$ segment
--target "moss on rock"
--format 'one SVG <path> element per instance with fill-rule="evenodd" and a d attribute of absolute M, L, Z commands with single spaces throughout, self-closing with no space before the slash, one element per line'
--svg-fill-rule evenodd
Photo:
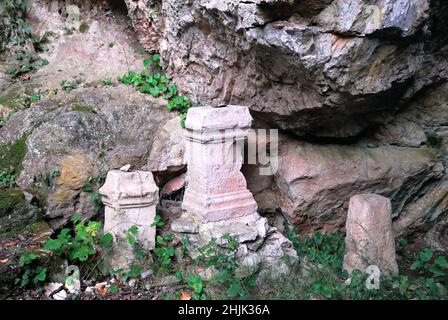
<path fill-rule="evenodd" d="M 26 154 L 27 150 L 26 141 L 28 135 L 22 135 L 22 137 L 15 141 L 11 143 L 0 145 L 0 170 L 11 172 L 18 174 L 22 171 L 22 162 Z"/>
<path fill-rule="evenodd" d="M 0 189 L 0 234 L 3 234 L 12 230 L 21 229 L 28 225 L 37 221 L 39 217 L 39 212 L 37 208 L 28 203 L 22 190 L 14 188 L 12 189 Z"/>

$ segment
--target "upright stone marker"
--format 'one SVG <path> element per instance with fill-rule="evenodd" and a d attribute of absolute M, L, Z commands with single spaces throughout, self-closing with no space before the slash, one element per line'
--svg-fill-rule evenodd
<path fill-rule="evenodd" d="M 156 213 L 156 206 L 158 202 L 158 188 L 155 183 L 151 172 L 140 171 L 130 172 L 126 172 L 118 170 L 113 170 L 108 172 L 105 184 L 101 187 L 99 191 L 102 196 L 102 200 L 105 205 L 105 214 L 104 233 L 110 233 L 114 236 L 115 246 L 111 261 L 112 268 L 125 268 L 133 261 L 133 255 L 132 248 L 123 240 L 128 234 L 128 230 L 133 226 L 138 226 L 138 231 L 137 238 L 146 249 L 153 249 L 155 245 L 155 227 L 152 227 Z"/>
<path fill-rule="evenodd" d="M 389 199 L 380 195 L 374 194 L 361 194 L 351 197 L 349 205 L 346 227 L 346 253 L 344 259 L 343 266 L 350 274 L 354 268 L 363 271 L 370 265 L 377 265 L 383 274 L 398 273 L 398 268 L 396 260 L 394 238 L 392 229 L 391 214 L 391 203 Z"/>
<path fill-rule="evenodd" d="M 218 245 L 225 245 L 229 239 L 226 235 L 233 237 L 239 244 L 237 256 L 242 269 L 237 272 L 241 275 L 253 274 L 260 271 L 260 279 L 270 275 L 278 275 L 290 271 L 284 260 L 294 262 L 298 260 L 297 254 L 290 241 L 269 225 L 266 218 L 260 216 L 257 211 L 257 205 L 247 186 L 245 178 L 240 170 L 243 162 L 243 146 L 251 126 L 252 118 L 247 107 L 243 106 L 227 106 L 219 108 L 203 107 L 189 109 L 186 121 L 186 140 L 187 182 L 182 206 L 184 211 L 180 217 L 171 223 L 171 228 L 173 232 L 182 234 L 181 238 L 188 236 L 189 240 L 199 246 L 209 244 L 211 239 L 216 239 Z M 193 248 L 188 253 L 194 258 L 199 253 Z"/>
<path fill-rule="evenodd" d="M 202 216 L 205 222 L 215 222 L 253 214 L 257 212 L 257 205 L 251 193 L 247 188 L 246 180 L 240 170 L 242 165 L 242 146 L 251 126 L 252 118 L 247 107 L 241 106 L 229 106 L 221 108 L 213 108 L 209 107 L 193 108 L 189 110 L 186 122 L 186 147 L 188 168 L 187 175 L 188 182 L 183 201 L 183 207 L 186 211 L 197 214 Z"/>

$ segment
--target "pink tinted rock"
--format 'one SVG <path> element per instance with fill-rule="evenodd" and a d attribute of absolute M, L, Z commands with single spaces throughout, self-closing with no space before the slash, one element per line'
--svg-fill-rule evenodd
<path fill-rule="evenodd" d="M 180 190 L 184 187 L 185 187 L 186 181 L 186 175 L 185 173 L 175 177 L 167 182 L 162 189 L 161 194 L 162 196 L 169 195 L 170 195 Z"/>
<path fill-rule="evenodd" d="M 363 271 L 370 265 L 377 265 L 383 274 L 398 273 L 398 268 L 396 260 L 394 238 L 392 229 L 391 212 L 391 203 L 389 199 L 380 195 L 374 194 L 361 194 L 351 197 L 348 212 L 346 226 L 346 253 L 344 259 L 343 266 L 350 274 L 354 268 Z"/>

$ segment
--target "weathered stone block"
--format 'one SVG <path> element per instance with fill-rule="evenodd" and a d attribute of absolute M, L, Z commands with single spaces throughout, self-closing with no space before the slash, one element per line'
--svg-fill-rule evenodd
<path fill-rule="evenodd" d="M 112 255 L 111 266 L 125 268 L 133 259 L 132 249 L 126 242 L 120 241 L 128 235 L 128 230 L 133 226 L 138 226 L 138 231 L 137 238 L 146 249 L 153 249 L 155 245 L 155 227 L 151 226 L 154 222 L 154 218 L 156 214 L 156 206 L 159 198 L 158 193 L 158 188 L 155 183 L 151 172 L 140 171 L 130 172 L 125 172 L 118 170 L 113 170 L 108 173 L 105 185 L 99 190 L 105 207 L 105 214 L 104 233 L 108 232 L 112 234 L 116 241 L 116 246 Z"/>
<path fill-rule="evenodd" d="M 391 214 L 391 203 L 388 198 L 375 194 L 361 194 L 353 196 L 350 200 L 346 226 L 346 253 L 343 264 L 344 269 L 351 273 L 354 268 L 363 271 L 370 265 L 377 265 L 380 269 L 382 273 L 398 273 L 398 268 L 395 253 L 394 236 L 392 231 Z"/>

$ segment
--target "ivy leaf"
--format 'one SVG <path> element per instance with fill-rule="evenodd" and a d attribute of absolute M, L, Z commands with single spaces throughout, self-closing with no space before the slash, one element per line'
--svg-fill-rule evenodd
<path fill-rule="evenodd" d="M 132 268 L 131 266 L 130 272 L 129 270 L 128 276 L 132 278 L 138 277 L 140 276 L 142 272 L 142 268 L 141 268 L 137 266 L 133 266 Z"/>
<path fill-rule="evenodd" d="M 113 240 L 113 236 L 109 233 L 105 233 L 101 238 L 99 242 L 102 247 L 106 248 L 110 248 L 112 246 Z"/>
<path fill-rule="evenodd" d="M 148 58 L 149 59 L 144 59 L 143 63 L 145 67 L 147 67 L 153 64 L 153 60 Z"/>
<path fill-rule="evenodd" d="M 138 231 L 138 227 L 134 225 L 135 226 L 131 226 L 128 230 L 129 233 L 135 236 L 136 234 L 137 236 Z"/>
<path fill-rule="evenodd" d="M 448 267 L 448 263 L 447 259 L 443 256 L 438 256 L 434 261 L 435 264 L 440 267 L 443 268 L 447 269 Z"/>
<path fill-rule="evenodd" d="M 44 249 L 47 250 L 57 250 L 61 248 L 62 244 L 62 242 L 60 240 L 56 239 L 49 239 L 45 245 L 44 244 Z"/>
<path fill-rule="evenodd" d="M 158 97 L 160 92 L 158 88 L 156 87 L 151 87 L 149 91 L 150 91 L 150 94 L 154 97 Z"/>
<path fill-rule="evenodd" d="M 158 235 L 156 238 L 156 242 L 161 245 L 166 245 L 166 241 L 164 240 L 162 236 Z"/>
<path fill-rule="evenodd" d="M 230 286 L 227 292 L 227 293 L 230 297 L 234 297 L 243 296 L 244 294 L 244 290 L 240 283 L 238 282 L 233 282 Z"/>
<path fill-rule="evenodd" d="M 71 219 L 71 221 L 75 224 L 79 224 L 77 223 L 81 222 L 82 219 L 80 215 L 73 215 Z"/>
<path fill-rule="evenodd" d="M 432 258 L 433 254 L 433 250 L 427 248 L 423 250 L 422 250 L 419 254 L 420 259 L 424 262 L 427 262 Z"/>
<path fill-rule="evenodd" d="M 40 256 L 36 254 L 31 252 L 26 252 L 20 257 L 19 262 L 19 266 L 23 267 L 24 266 L 30 264 Z"/>
<path fill-rule="evenodd" d="M 38 267 L 36 270 L 37 274 L 34 278 L 33 281 L 36 285 L 38 283 L 36 282 L 41 282 L 45 281 L 46 277 L 47 268 Z"/>

